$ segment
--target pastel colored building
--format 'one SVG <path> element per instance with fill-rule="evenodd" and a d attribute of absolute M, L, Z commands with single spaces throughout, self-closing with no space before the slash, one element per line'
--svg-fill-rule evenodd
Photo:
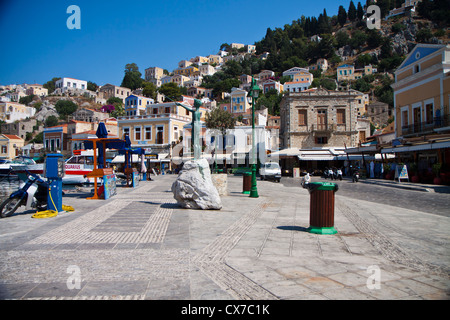
<path fill-rule="evenodd" d="M 303 80 L 305 81 L 297 81 L 285 82 L 283 86 L 284 91 L 295 93 L 296 92 L 301 92 L 307 90 L 310 86 L 311 83 L 308 81 Z"/>
<path fill-rule="evenodd" d="M 148 81 L 155 79 L 160 79 L 163 77 L 164 71 L 162 68 L 156 67 L 152 67 L 145 69 L 145 80 Z"/>
<path fill-rule="evenodd" d="M 280 82 L 270 79 L 269 79 L 262 83 L 263 91 L 265 93 L 266 93 L 271 90 L 275 90 L 279 93 L 283 92 L 283 86 Z"/>
<path fill-rule="evenodd" d="M 232 110 L 227 110 L 233 113 L 244 113 L 252 106 L 248 103 L 247 98 L 248 92 L 244 90 L 236 88 L 232 88 L 232 90 L 230 94 L 230 109 Z"/>
<path fill-rule="evenodd" d="M 270 70 L 262 70 L 258 75 L 259 80 L 262 82 L 263 82 L 275 76 L 275 72 Z"/>
<path fill-rule="evenodd" d="M 450 45 L 434 45 L 418 44 L 411 52 L 395 72 L 395 82 L 392 86 L 394 89 L 394 110 L 396 121 L 396 131 L 397 137 L 402 137 L 434 131 L 433 129 L 436 125 L 435 118 L 440 117 L 449 120 L 450 86 L 450 82 L 448 76 L 448 65 L 450 62 Z"/>
<path fill-rule="evenodd" d="M 35 95 L 40 97 L 44 97 L 48 95 L 48 89 L 39 84 L 30 84 L 32 85 L 28 85 L 26 92 L 27 95 Z"/>
<path fill-rule="evenodd" d="M 65 77 L 60 79 L 55 82 L 55 88 L 60 90 L 63 94 L 64 93 L 69 90 L 69 91 L 73 91 L 75 89 L 83 90 L 87 90 L 87 81 L 72 78 Z"/>
<path fill-rule="evenodd" d="M 125 109 L 126 115 L 131 116 L 145 114 L 147 106 L 153 104 L 155 100 L 143 96 L 137 95 L 132 94 L 125 99 Z"/>
<path fill-rule="evenodd" d="M 131 89 L 123 87 L 116 86 L 111 84 L 104 84 L 106 85 L 100 87 L 99 89 L 99 93 L 98 95 L 103 99 L 107 100 L 110 98 L 115 97 L 120 98 L 124 102 L 127 97 L 131 95 L 132 91 Z"/>
<path fill-rule="evenodd" d="M 33 117 L 36 112 L 36 108 L 27 106 L 16 102 L 0 102 L 0 119 L 7 123 L 11 123 L 20 120 Z"/>
<path fill-rule="evenodd" d="M 0 134 L 0 158 L 5 159 L 10 159 L 10 160 L 19 155 L 21 150 L 24 145 L 25 140 L 15 135 L 4 134 Z"/>
<path fill-rule="evenodd" d="M 432 183 L 436 175 L 430 174 L 434 164 L 442 164 L 439 178 L 445 179 L 444 184 L 450 184 L 450 142 L 448 138 L 450 131 L 450 80 L 449 76 L 450 54 L 450 45 L 417 44 L 405 59 L 395 72 L 395 83 L 391 85 L 394 91 L 394 110 L 396 141 L 395 145 L 382 151 L 387 153 L 391 152 L 402 158 L 404 162 L 416 164 L 418 176 L 423 183 Z"/>

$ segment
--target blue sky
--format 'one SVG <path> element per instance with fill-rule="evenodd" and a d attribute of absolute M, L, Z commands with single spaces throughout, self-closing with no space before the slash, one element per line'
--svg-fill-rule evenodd
<path fill-rule="evenodd" d="M 94 82 L 101 86 L 107 83 L 120 85 L 123 78 L 125 64 L 135 62 L 143 75 L 146 68 L 156 66 L 173 71 L 180 60 L 217 53 L 222 43 L 237 43 L 252 44 L 264 38 L 267 28 L 282 27 L 303 16 L 318 16 L 326 8 L 328 16 L 336 15 L 340 4 L 347 9 L 350 1 L 326 0 L 285 0 L 281 1 L 267 0 L 248 1 L 244 0 L 193 0 L 189 1 L 173 0 L 144 1 L 86 0 L 33 1 L 27 0 L 0 0 L 0 29 L 3 35 L 2 47 L 0 51 L 0 84 L 25 83 L 44 83 L 54 77 L 70 77 Z M 69 30 L 65 24 L 70 16 L 66 11 L 70 5 L 77 5 L 81 11 L 81 30 Z"/>

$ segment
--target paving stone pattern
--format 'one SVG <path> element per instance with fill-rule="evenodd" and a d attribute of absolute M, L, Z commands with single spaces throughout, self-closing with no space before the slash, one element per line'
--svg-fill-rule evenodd
<path fill-rule="evenodd" d="M 242 193 L 242 178 L 228 176 L 228 196 L 222 197 L 224 208 L 220 210 L 188 210 L 178 207 L 169 188 L 177 176 L 157 176 L 154 181 L 142 182 L 137 189 L 121 188 L 116 196 L 108 200 L 90 200 L 74 197 L 65 199 L 67 205 L 73 205 L 77 211 L 41 221 L 30 219 L 26 214 L 0 220 L 0 299 L 140 300 L 145 299 L 244 300 L 315 299 L 448 299 L 450 283 L 448 272 L 438 265 L 447 258 L 420 255 L 420 251 L 449 247 L 447 218 L 441 217 L 439 230 L 435 233 L 436 241 L 426 242 L 435 235 L 430 231 L 423 236 L 424 242 L 411 238 L 407 228 L 390 238 L 382 229 L 397 221 L 377 216 L 376 206 L 339 196 L 336 201 L 335 226 L 338 231 L 336 235 L 323 236 L 309 233 L 309 194 L 305 189 L 288 187 L 269 181 L 258 181 L 259 198 L 251 199 Z M 370 290 L 367 285 L 369 266 L 378 266 L 382 271 L 382 286 L 380 290 Z M 70 268 L 75 266 L 79 271 L 79 288 L 68 288 L 73 275 Z M 411 211 L 426 225 L 434 219 Z M 370 219 L 358 208 L 365 208 L 376 220 Z M 407 247 L 401 244 L 413 241 L 417 246 Z"/>

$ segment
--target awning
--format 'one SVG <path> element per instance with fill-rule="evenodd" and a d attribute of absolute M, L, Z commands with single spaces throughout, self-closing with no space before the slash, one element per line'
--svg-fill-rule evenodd
<path fill-rule="evenodd" d="M 450 148 L 450 141 L 445 141 L 441 142 L 433 142 L 427 143 L 408 146 L 400 146 L 389 148 L 383 148 L 380 153 L 394 153 L 409 152 L 425 150 L 435 150 L 445 148 Z"/>
<path fill-rule="evenodd" d="M 271 157 L 292 157 L 297 156 L 299 155 L 301 150 L 298 148 L 288 148 L 290 149 L 285 149 L 274 152 L 273 152 L 267 156 Z"/>
<path fill-rule="evenodd" d="M 300 154 L 302 155 L 298 155 L 298 159 L 304 161 L 325 161 L 336 160 L 336 157 L 332 155 L 306 155 Z"/>
<path fill-rule="evenodd" d="M 357 161 L 362 161 L 363 159 L 363 155 L 357 155 L 351 154 L 353 155 L 344 155 L 338 156 L 336 160 L 341 160 L 346 161 L 344 160 Z M 376 160 L 377 157 L 373 155 L 364 155 L 364 160 Z M 381 157 L 378 158 L 381 159 Z"/>
<path fill-rule="evenodd" d="M 113 159 L 112 158 L 111 163 L 125 163 L 125 155 L 118 155 Z M 139 155 L 135 154 L 133 154 L 132 157 L 132 162 L 135 163 L 140 163 L 140 159 Z"/>
<path fill-rule="evenodd" d="M 340 156 L 345 156 L 345 152 L 331 148 L 329 149 L 322 149 L 304 150 L 300 150 L 300 155 L 299 153 L 298 158 L 299 160 L 308 161 L 327 161 L 338 160 L 339 155 Z"/>
<path fill-rule="evenodd" d="M 350 154 L 359 154 L 363 152 L 366 153 L 376 153 L 378 152 L 377 147 L 376 145 L 371 145 L 369 146 L 364 146 L 352 148 L 345 149 L 345 153 Z"/>

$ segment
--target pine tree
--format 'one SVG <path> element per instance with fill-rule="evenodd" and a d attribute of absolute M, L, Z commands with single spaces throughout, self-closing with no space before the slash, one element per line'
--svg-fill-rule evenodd
<path fill-rule="evenodd" d="M 358 20 L 361 21 L 364 15 L 364 11 L 362 6 L 360 2 L 358 2 L 357 9 L 357 13 L 356 15 Z"/>
<path fill-rule="evenodd" d="M 344 7 L 341 5 L 338 10 L 338 21 L 342 28 L 345 24 L 347 19 L 347 13 Z"/>
<path fill-rule="evenodd" d="M 356 9 L 356 8 L 353 2 L 354 1 L 350 1 L 350 3 L 348 11 L 348 19 L 353 22 L 356 20 L 356 15 L 357 17 L 356 12 L 357 14 Z"/>

